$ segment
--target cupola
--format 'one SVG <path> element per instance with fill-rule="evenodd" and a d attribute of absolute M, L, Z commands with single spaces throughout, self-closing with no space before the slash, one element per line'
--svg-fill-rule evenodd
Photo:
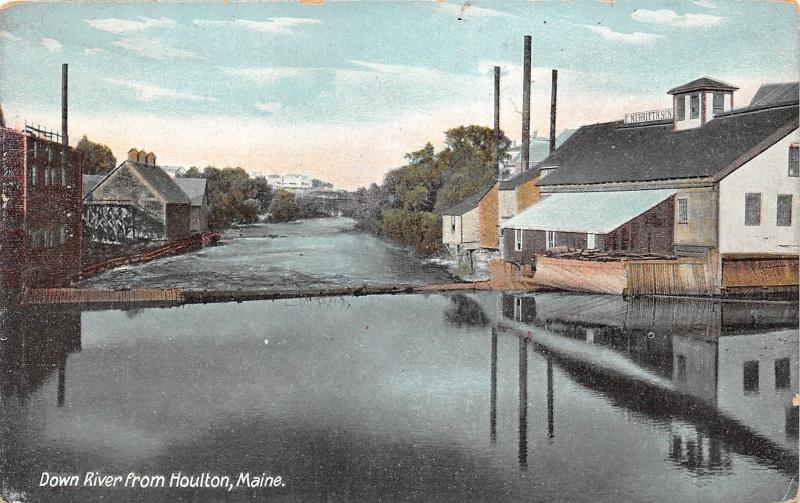
<path fill-rule="evenodd" d="M 672 89 L 667 93 L 673 96 L 673 124 L 676 131 L 698 127 L 702 126 L 719 114 L 730 111 L 733 107 L 733 93 L 739 88 L 726 83 L 706 77 L 704 77 Z"/>

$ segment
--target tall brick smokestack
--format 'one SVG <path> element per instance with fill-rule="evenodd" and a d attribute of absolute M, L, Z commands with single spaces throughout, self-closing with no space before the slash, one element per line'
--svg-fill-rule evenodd
<path fill-rule="evenodd" d="M 550 137 L 549 152 L 551 153 L 555 150 L 556 136 L 556 116 L 557 94 L 557 90 L 558 70 L 552 69 L 551 92 L 550 127 Z"/>
<path fill-rule="evenodd" d="M 500 66 L 494 66 L 494 146 L 495 168 L 499 180 L 501 177 L 500 168 L 500 149 L 499 145 L 500 137 Z"/>
<path fill-rule="evenodd" d="M 524 38 L 523 82 L 523 99 L 522 122 L 522 169 L 526 171 L 529 167 L 530 141 L 530 106 L 531 78 L 531 36 L 527 34 Z"/>
<path fill-rule="evenodd" d="M 62 152 L 61 159 L 62 173 L 65 174 L 68 172 L 68 107 L 68 66 L 65 62 L 62 66 L 62 130 L 61 134 L 62 140 Z"/>

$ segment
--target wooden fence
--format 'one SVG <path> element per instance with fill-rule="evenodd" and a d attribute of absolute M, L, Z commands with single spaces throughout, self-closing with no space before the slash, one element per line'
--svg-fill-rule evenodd
<path fill-rule="evenodd" d="M 715 294 L 712 272 L 709 265 L 705 260 L 689 259 L 677 259 L 675 260 L 656 260 L 630 261 L 626 262 L 627 284 L 626 293 L 631 296 L 644 295 L 704 296 L 710 296 Z"/>
<path fill-rule="evenodd" d="M 200 234 L 196 234 L 184 239 L 171 242 L 161 246 L 147 250 L 138 254 L 115 258 L 102 262 L 88 265 L 83 267 L 80 279 L 85 279 L 93 275 L 124 265 L 137 264 L 168 256 L 174 255 L 202 248 L 218 242 L 220 237 L 219 233 L 213 232 L 207 232 Z"/>
<path fill-rule="evenodd" d="M 798 257 L 758 257 L 736 256 L 724 256 L 722 262 L 722 288 L 730 289 L 756 287 L 785 287 L 798 285 Z"/>

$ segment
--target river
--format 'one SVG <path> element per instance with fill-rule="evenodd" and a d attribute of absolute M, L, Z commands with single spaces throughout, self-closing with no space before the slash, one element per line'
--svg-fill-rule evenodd
<path fill-rule="evenodd" d="M 312 287 L 332 285 L 358 286 L 363 284 L 392 283 L 414 284 L 451 282 L 453 278 L 444 268 L 417 258 L 407 251 L 375 236 L 354 230 L 355 221 L 348 218 L 325 218 L 278 224 L 269 223 L 247 226 L 227 231 L 218 245 L 194 252 L 158 260 L 137 266 L 125 266 L 105 272 L 84 282 L 81 286 L 100 288 L 173 288 L 196 289 L 267 289 L 273 287 Z"/>
<path fill-rule="evenodd" d="M 0 493 L 5 499 L 29 502 L 244 501 L 273 497 L 279 501 L 503 501 L 724 502 L 778 501 L 796 492 L 798 415 L 790 400 L 798 386 L 797 304 L 662 300 L 624 300 L 618 297 L 551 293 L 520 295 L 488 292 L 476 294 L 423 294 L 231 303 L 131 310 L 3 310 L 0 358 L 6 365 L 0 383 Z M 43 472 L 83 478 L 88 470 L 113 475 L 164 476 L 168 485 L 172 473 L 238 478 L 239 472 L 282 477 L 279 487 L 218 489 L 139 487 L 39 487 Z M 206 252 L 225 253 L 239 245 L 233 243 Z"/>

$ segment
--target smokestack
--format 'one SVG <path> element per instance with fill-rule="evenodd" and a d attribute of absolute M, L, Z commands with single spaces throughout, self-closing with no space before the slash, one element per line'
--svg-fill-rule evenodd
<path fill-rule="evenodd" d="M 494 145 L 495 167 L 499 179 L 501 178 L 500 167 L 500 149 L 499 145 L 500 137 L 500 66 L 494 66 Z"/>
<path fill-rule="evenodd" d="M 550 137 L 549 152 L 551 153 L 555 150 L 556 134 L 556 116 L 557 94 L 557 88 L 558 72 L 557 68 L 552 70 L 551 93 L 550 125 Z"/>
<path fill-rule="evenodd" d="M 67 173 L 68 169 L 68 97 L 68 66 L 65 62 L 62 66 L 62 130 L 61 134 L 62 140 L 62 157 L 61 161 L 63 177 Z"/>
<path fill-rule="evenodd" d="M 527 34 L 524 38 L 523 84 L 523 99 L 522 122 L 522 169 L 526 171 L 529 167 L 530 139 L 530 108 L 531 64 L 531 36 Z"/>

